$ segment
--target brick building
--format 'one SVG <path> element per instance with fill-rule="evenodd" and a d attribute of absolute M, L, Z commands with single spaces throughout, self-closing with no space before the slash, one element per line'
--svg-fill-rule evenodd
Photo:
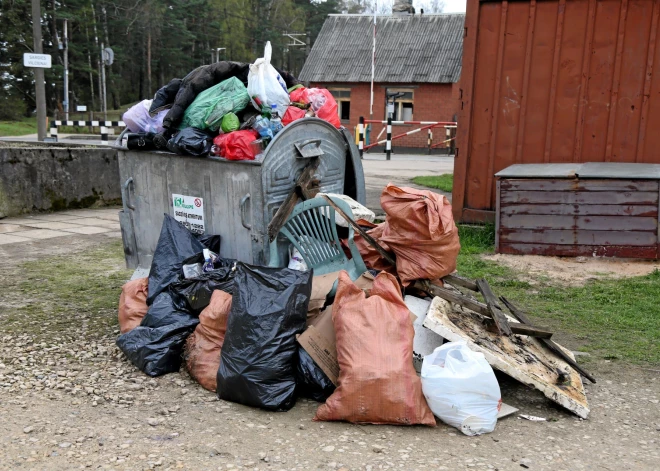
<path fill-rule="evenodd" d="M 386 120 L 386 94 L 398 92 L 404 94 L 395 100 L 394 120 L 413 121 L 455 121 L 460 104 L 458 84 L 461 68 L 464 14 L 416 15 L 404 15 L 377 16 L 376 62 L 374 85 L 373 119 Z M 344 126 L 354 132 L 360 116 L 370 119 L 370 92 L 372 57 L 373 15 L 329 15 L 298 77 L 312 86 L 328 88 L 338 101 L 340 118 Z M 425 148 L 427 144 L 426 130 L 392 142 L 394 149 L 411 148 Z M 381 124 L 373 124 L 371 130 L 371 142 L 386 138 Z M 401 125 L 393 127 L 393 136 L 420 127 L 417 125 Z M 445 128 L 435 128 L 434 143 L 444 140 Z"/>

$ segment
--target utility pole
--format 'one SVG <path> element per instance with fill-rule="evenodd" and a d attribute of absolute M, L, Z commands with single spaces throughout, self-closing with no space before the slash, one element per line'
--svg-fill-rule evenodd
<path fill-rule="evenodd" d="M 46 106 L 45 87 L 44 72 L 43 68 L 33 68 L 35 80 L 36 97 L 37 119 L 38 141 L 44 141 L 46 134 Z M 42 41 L 40 0 L 32 0 L 33 39 L 34 43 L 34 50 L 35 54 L 43 54 Z"/>
<path fill-rule="evenodd" d="M 106 87 L 105 64 L 104 50 L 105 50 L 103 41 L 101 43 L 101 72 L 102 88 L 101 92 L 102 96 L 102 108 L 104 120 L 107 120 L 107 102 Z"/>
<path fill-rule="evenodd" d="M 64 18 L 63 35 L 63 54 L 64 76 L 64 101 L 63 103 L 65 116 L 65 120 L 69 121 L 69 88 L 68 65 L 68 37 L 67 28 L 68 20 Z"/>

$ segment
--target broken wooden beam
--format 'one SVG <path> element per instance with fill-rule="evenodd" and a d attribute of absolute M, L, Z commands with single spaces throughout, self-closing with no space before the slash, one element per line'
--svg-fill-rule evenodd
<path fill-rule="evenodd" d="M 460 294 L 447 289 L 430 284 L 428 281 L 419 281 L 413 286 L 416 288 L 438 297 L 459 305 L 475 312 L 489 318 L 492 318 L 492 314 L 486 305 Z M 525 325 L 514 323 L 508 323 L 512 333 L 542 338 L 550 338 L 554 333 L 545 329 L 529 325 Z"/>
<path fill-rule="evenodd" d="M 463 277 L 457 274 L 451 274 L 442 278 L 442 281 L 456 286 L 460 286 L 473 291 L 477 292 L 478 290 L 477 284 L 473 281 Z"/>
<path fill-rule="evenodd" d="M 557 345 L 554 341 L 542 338 L 538 340 L 551 351 L 557 355 L 564 361 L 586 378 L 593 383 L 596 383 L 595 378 L 574 361 L 570 356 L 566 354 L 562 348 Z M 516 317 L 522 324 L 531 324 L 530 319 L 519 309 L 504 297 L 500 297 L 500 299 L 506 306 L 515 318 Z"/>
<path fill-rule="evenodd" d="M 476 282 L 477 288 L 484 298 L 489 311 L 501 335 L 510 336 L 512 333 L 506 315 L 502 312 L 496 298 L 489 285 L 485 279 L 478 279 Z"/>

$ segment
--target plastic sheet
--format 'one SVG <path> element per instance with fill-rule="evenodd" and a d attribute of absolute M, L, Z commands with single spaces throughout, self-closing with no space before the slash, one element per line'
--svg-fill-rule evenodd
<path fill-rule="evenodd" d="M 293 106 L 289 106 L 283 116 L 281 120 L 283 125 L 285 126 L 297 120 L 301 119 L 305 117 L 306 113 L 305 111 L 297 107 Z"/>
<path fill-rule="evenodd" d="M 337 128 L 342 127 L 338 113 L 338 105 L 335 99 L 328 89 L 311 88 L 307 90 L 307 96 L 316 116 L 317 117 L 328 122 Z"/>
<path fill-rule="evenodd" d="M 402 299 L 398 283 L 392 275 L 382 272 L 375 278 L 370 297 L 366 297 L 364 291 L 354 284 L 345 270 L 339 274 L 339 281 L 333 308 L 333 322 L 335 329 L 337 357 L 339 364 L 339 380 L 337 389 L 317 411 L 314 420 L 342 420 L 355 423 L 389 424 L 402 425 L 422 424 L 435 426 L 435 419 L 423 396 L 421 382 L 414 369 L 412 361 L 413 353 L 412 349 L 414 333 L 409 311 Z"/>
<path fill-rule="evenodd" d="M 221 122 L 224 116 L 229 113 L 236 113 L 244 109 L 250 101 L 247 89 L 239 79 L 235 77 L 231 77 L 199 93 L 191 104 L 186 109 L 179 129 L 193 127 L 201 130 L 208 129 L 212 131 L 216 131 L 220 128 Z"/>
<path fill-rule="evenodd" d="M 147 299 L 148 291 L 148 278 L 145 277 L 129 281 L 122 286 L 122 292 L 119 299 L 118 316 L 119 327 L 122 334 L 127 332 L 138 326 L 148 311 Z"/>
<path fill-rule="evenodd" d="M 187 155 L 200 156 L 207 155 L 211 149 L 213 136 L 204 131 L 191 127 L 187 127 L 176 133 L 167 143 L 167 147 L 170 151 L 180 155 Z"/>
<path fill-rule="evenodd" d="M 168 289 L 169 285 L 178 280 L 185 260 L 200 253 L 205 248 L 200 241 L 182 224 L 168 214 L 164 214 L 164 219 L 159 238 L 153 257 L 149 275 L 147 304 L 151 305 L 157 296 Z"/>
<path fill-rule="evenodd" d="M 312 286 L 312 271 L 301 272 L 284 268 L 259 267 L 238 263 L 231 310 L 217 378 L 218 396 L 222 399 L 271 410 L 289 410 L 295 403 L 297 347 L 296 336 L 305 330 L 307 310 Z"/>

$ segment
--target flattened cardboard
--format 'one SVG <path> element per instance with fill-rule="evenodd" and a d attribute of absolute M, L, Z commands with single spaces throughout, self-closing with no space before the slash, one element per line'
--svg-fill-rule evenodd
<path fill-rule="evenodd" d="M 335 385 L 338 385 L 339 367 L 337 356 L 335 334 L 332 318 L 332 304 L 322 311 L 320 315 L 314 319 L 307 329 L 296 340 Z"/>

